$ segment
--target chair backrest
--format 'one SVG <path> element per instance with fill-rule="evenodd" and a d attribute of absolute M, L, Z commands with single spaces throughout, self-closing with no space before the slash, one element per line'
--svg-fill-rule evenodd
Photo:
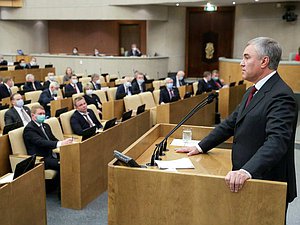
<path fill-rule="evenodd" d="M 73 131 L 71 127 L 70 120 L 71 117 L 75 111 L 75 109 L 72 110 L 65 113 L 63 113 L 60 115 L 60 119 L 63 131 L 63 134 L 68 135 L 72 135 L 73 133 Z"/>
<path fill-rule="evenodd" d="M 72 96 L 72 100 L 74 103 L 75 98 L 79 97 L 83 97 L 84 95 L 84 93 L 75 93 L 77 94 L 73 94 Z"/>
<path fill-rule="evenodd" d="M 118 79 L 116 80 L 115 81 L 115 85 L 119 85 L 124 84 L 126 80 L 124 79 Z"/>
<path fill-rule="evenodd" d="M 0 127 L 1 131 L 3 131 L 5 124 L 4 118 L 5 114 L 9 109 L 2 109 L 4 110 L 0 110 Z"/>
<path fill-rule="evenodd" d="M 55 117 L 51 117 L 46 120 L 45 119 L 45 123 L 47 123 L 51 128 L 51 130 L 55 137 L 60 141 L 64 140 L 63 132 L 62 131 L 61 126 L 58 119 Z"/>
<path fill-rule="evenodd" d="M 116 95 L 117 87 L 112 87 L 111 89 L 110 87 L 107 91 L 108 100 L 111 101 L 112 101 L 116 99 Z"/>
<path fill-rule="evenodd" d="M 194 82 L 193 85 L 193 90 L 194 94 L 196 94 L 198 89 L 198 82 Z"/>
<path fill-rule="evenodd" d="M 60 85 L 63 84 L 63 79 L 64 75 L 59 75 L 55 76 L 56 78 L 56 80 Z"/>
<path fill-rule="evenodd" d="M 36 90 L 38 91 L 25 92 L 25 99 L 27 100 L 31 100 L 31 103 L 36 102 L 38 102 L 40 96 L 42 92 L 41 90 Z"/>
<path fill-rule="evenodd" d="M 102 103 L 107 102 L 107 99 L 106 92 L 102 90 L 95 90 L 94 93 L 95 94 L 98 96 L 101 102 Z"/>
<path fill-rule="evenodd" d="M 89 83 L 91 81 L 91 77 L 83 77 L 79 78 L 79 83 L 80 81 L 83 85 L 84 87 L 84 84 Z"/>
<path fill-rule="evenodd" d="M 154 100 L 157 106 L 158 105 L 159 105 L 160 92 L 160 88 L 159 90 L 154 90 L 153 93 Z"/>
<path fill-rule="evenodd" d="M 87 106 L 87 108 L 92 109 L 98 120 L 100 123 L 100 119 L 98 111 L 95 105 L 93 104 L 91 104 Z"/>
<path fill-rule="evenodd" d="M 37 102 L 33 102 L 35 103 L 31 103 L 24 105 L 26 106 L 31 110 L 33 106 L 36 106 L 41 105 Z"/>
<path fill-rule="evenodd" d="M 138 106 L 142 105 L 142 103 L 141 99 L 139 95 L 134 95 L 130 96 L 126 96 L 123 98 L 125 106 L 126 111 L 133 110 L 137 110 Z"/>
<path fill-rule="evenodd" d="M 164 85 L 164 81 L 158 80 L 153 81 L 152 83 L 154 90 L 160 90 L 160 87 Z"/>
<path fill-rule="evenodd" d="M 26 147 L 23 139 L 23 135 L 24 127 L 19 127 L 21 128 L 18 128 L 8 132 L 10 142 L 13 155 L 14 154 L 21 154 L 26 155 L 27 153 Z"/>
<path fill-rule="evenodd" d="M 101 83 L 106 83 L 105 78 L 102 76 L 99 77 L 100 81 L 101 85 L 103 84 Z"/>
<path fill-rule="evenodd" d="M 146 104 L 145 108 L 148 109 L 155 107 L 156 107 L 156 106 L 153 96 L 151 92 L 142 92 L 144 93 L 140 93 L 139 95 L 141 99 L 142 104 Z"/>
<path fill-rule="evenodd" d="M 14 87 L 11 87 L 11 91 L 13 95 L 14 94 L 18 92 L 19 90 L 20 89 L 16 86 L 12 86 Z"/>
<path fill-rule="evenodd" d="M 61 89 L 58 89 L 57 97 L 58 96 L 61 98 L 63 98 L 63 94 Z"/>

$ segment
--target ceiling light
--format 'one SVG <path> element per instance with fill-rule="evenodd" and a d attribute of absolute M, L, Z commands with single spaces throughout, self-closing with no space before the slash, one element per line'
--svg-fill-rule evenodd
<path fill-rule="evenodd" d="M 178 3 L 176 3 L 177 8 L 180 4 Z"/>
<path fill-rule="evenodd" d="M 212 12 L 213 11 L 217 11 L 217 6 L 214 5 L 208 2 L 205 6 L 204 9 L 204 11 L 208 11 Z"/>
<path fill-rule="evenodd" d="M 234 5 L 237 3 L 234 1 L 231 3 Z"/>

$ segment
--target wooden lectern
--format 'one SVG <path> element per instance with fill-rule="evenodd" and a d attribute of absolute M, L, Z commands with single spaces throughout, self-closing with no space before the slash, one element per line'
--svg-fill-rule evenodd
<path fill-rule="evenodd" d="M 116 159 L 109 163 L 108 214 L 108 225 L 115 225 L 124 224 L 137 225 L 221 225 L 264 225 L 268 224 L 277 225 L 284 225 L 287 183 L 251 179 L 247 181 L 243 188 L 237 193 L 231 193 L 225 182 L 224 177 L 231 169 L 231 150 L 227 149 L 216 148 L 207 153 L 189 157 L 196 169 L 185 169 L 171 172 L 154 168 L 138 168 L 118 166 Z M 156 144 L 162 140 L 175 125 L 158 124 L 123 152 L 141 164 L 149 162 Z M 168 140 L 168 151 L 165 156 L 160 156 L 164 160 L 172 160 L 187 157 L 185 153 L 175 153 L 174 147 L 169 145 L 173 138 L 181 138 L 182 127 L 178 129 Z M 199 127 L 192 127 L 193 139 L 199 140 L 208 134 L 211 128 Z"/>
<path fill-rule="evenodd" d="M 63 108 L 68 107 L 68 109 L 69 111 L 73 109 L 73 105 L 72 98 L 64 98 L 62 99 L 54 100 L 50 102 L 50 107 L 51 117 L 55 117 L 56 110 Z"/>

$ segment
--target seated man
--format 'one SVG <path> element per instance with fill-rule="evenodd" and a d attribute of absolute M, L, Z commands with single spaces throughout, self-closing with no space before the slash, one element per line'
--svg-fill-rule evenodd
<path fill-rule="evenodd" d="M 211 79 L 209 83 L 211 84 L 213 90 L 218 90 L 222 88 L 224 84 L 223 83 L 219 78 L 219 74 L 218 70 L 213 70 L 212 73 Z"/>
<path fill-rule="evenodd" d="M 35 80 L 34 75 L 30 74 L 27 74 L 25 78 L 26 81 L 23 87 L 23 90 L 26 91 L 31 91 L 42 90 L 43 88 L 43 87 L 40 82 Z"/>
<path fill-rule="evenodd" d="M 100 77 L 100 75 L 98 74 L 92 74 L 91 79 L 91 84 L 93 85 L 93 89 L 96 90 L 101 90 Z"/>
<path fill-rule="evenodd" d="M 7 66 L 8 64 L 7 60 L 4 60 L 4 58 L 1 54 L 0 57 L 0 65 L 3 66 Z"/>
<path fill-rule="evenodd" d="M 209 71 L 205 71 L 203 74 L 203 78 L 198 81 L 198 89 L 196 93 L 196 95 L 197 95 L 201 94 L 205 92 L 209 92 L 212 91 L 212 87 L 210 83 L 209 83 L 211 79 L 211 72 Z"/>
<path fill-rule="evenodd" d="M 140 72 L 136 72 L 135 77 L 135 79 L 131 82 L 132 86 L 132 94 L 135 95 L 133 94 L 138 94 L 146 91 L 145 78 L 144 74 Z"/>
<path fill-rule="evenodd" d="M 15 70 L 25 69 L 29 69 L 29 67 L 27 63 L 26 63 L 24 59 L 20 59 L 18 64 L 15 66 Z"/>
<path fill-rule="evenodd" d="M 31 113 L 29 108 L 25 106 L 24 107 L 24 102 L 22 96 L 18 93 L 16 93 L 12 95 L 10 99 L 11 101 L 12 107 L 5 113 L 4 117 L 5 125 L 14 124 L 12 123 L 22 122 L 24 127 L 25 126 L 31 121 Z"/>
<path fill-rule="evenodd" d="M 43 89 L 48 89 L 51 82 L 52 82 L 56 81 L 57 83 L 55 75 L 53 72 L 49 72 L 48 75 L 48 80 L 44 82 L 43 87 Z"/>
<path fill-rule="evenodd" d="M 131 78 L 129 77 L 125 77 L 125 82 L 121 85 L 118 86 L 116 93 L 116 97 L 117 101 L 119 99 L 123 99 L 126 95 L 131 96 L 132 94 L 132 86 L 130 80 L 131 82 Z"/>
<path fill-rule="evenodd" d="M 128 51 L 127 56 L 138 56 L 138 57 L 142 56 L 142 54 L 140 50 L 138 49 L 136 44 L 132 44 L 131 46 L 131 50 Z"/>
<path fill-rule="evenodd" d="M 83 92 L 82 85 L 78 80 L 76 75 L 72 75 L 71 80 L 71 82 L 65 86 L 65 95 L 66 97 L 70 97 L 74 94 L 78 93 L 82 93 Z"/>
<path fill-rule="evenodd" d="M 173 79 L 169 78 L 167 78 L 165 79 L 165 83 L 166 87 L 165 88 L 161 88 L 160 93 L 159 105 L 160 104 L 162 104 L 176 101 L 180 99 L 180 97 L 179 93 L 178 88 L 173 86 Z"/>
<path fill-rule="evenodd" d="M 96 106 L 98 113 L 101 119 L 102 117 L 102 104 L 100 99 L 95 93 L 94 95 L 93 85 L 90 83 L 85 83 L 84 86 L 84 96 L 83 96 L 87 104 L 88 105 L 92 104 Z"/>
<path fill-rule="evenodd" d="M 4 98 L 10 97 L 12 93 L 11 89 L 14 85 L 13 79 L 10 77 L 5 77 L 2 84 L 0 84 L 0 100 L 2 100 Z"/>
<path fill-rule="evenodd" d="M 58 141 L 56 137 L 53 134 L 49 125 L 44 123 L 45 117 L 45 109 L 41 106 L 33 106 L 32 108 L 31 115 L 32 121 L 28 123 L 24 129 L 23 136 L 24 141 L 27 151 L 27 153 L 31 155 L 35 154 L 38 156 L 44 157 L 45 169 L 51 169 L 59 171 L 59 160 L 56 154 L 52 152 L 52 150 L 59 147 L 63 145 L 70 144 L 72 143 L 72 138 L 69 138 L 62 141 Z"/>
<path fill-rule="evenodd" d="M 73 132 L 78 135 L 83 135 L 83 130 L 95 126 L 99 129 L 100 128 L 102 128 L 102 124 L 99 122 L 94 113 L 93 110 L 87 108 L 86 100 L 82 97 L 76 97 L 74 101 L 74 106 L 76 110 L 72 116 L 71 117 L 70 122 Z"/>
<path fill-rule="evenodd" d="M 185 73 L 183 72 L 185 71 L 178 71 L 176 75 L 177 76 L 174 76 L 172 77 L 173 81 L 174 87 L 178 87 L 177 88 L 181 86 L 183 86 L 187 84 L 184 80 Z"/>
<path fill-rule="evenodd" d="M 46 116 L 49 117 L 50 117 L 50 106 L 48 104 L 51 102 L 49 101 L 60 99 L 60 96 L 57 96 L 60 85 L 56 82 L 51 82 L 48 89 L 43 90 L 43 91 L 40 96 L 38 101 L 44 108 L 46 112 Z"/>

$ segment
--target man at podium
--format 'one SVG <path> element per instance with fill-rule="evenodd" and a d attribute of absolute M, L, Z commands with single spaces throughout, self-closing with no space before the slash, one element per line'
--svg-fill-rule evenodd
<path fill-rule="evenodd" d="M 282 50 L 278 43 L 274 39 L 263 37 L 259 37 L 249 41 L 244 51 L 242 60 L 240 64 L 242 69 L 242 78 L 255 84 L 247 90 L 240 104 L 232 114 L 223 122 L 219 125 L 205 138 L 194 147 L 187 147 L 177 150 L 177 152 L 188 152 L 189 156 L 201 153 L 205 153 L 223 142 L 233 135 L 232 158 L 233 169 L 226 175 L 225 180 L 227 184 L 232 192 L 238 192 L 242 187 L 245 181 L 252 178 L 257 179 L 269 180 L 287 182 L 287 202 L 291 202 L 297 196 L 296 191 L 296 187 L 294 157 L 294 146 L 295 132 L 298 112 L 296 100 L 294 94 L 290 88 L 280 77 L 276 70 L 280 61 Z"/>

